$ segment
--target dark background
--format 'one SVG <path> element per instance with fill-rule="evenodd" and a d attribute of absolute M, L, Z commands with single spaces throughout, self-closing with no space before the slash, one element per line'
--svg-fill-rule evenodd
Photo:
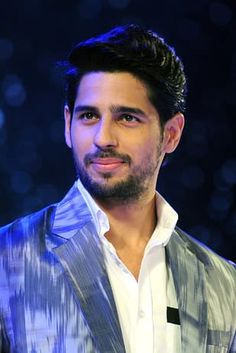
<path fill-rule="evenodd" d="M 223 256 L 235 261 L 236 227 L 236 144 L 235 140 L 236 130 L 235 116 L 236 102 L 236 1 L 186 0 L 138 1 L 132 0 L 28 0 L 16 1 L 8 0 L 0 3 L 0 225 L 5 224 L 20 216 L 31 212 L 61 199 L 73 182 L 75 176 L 70 151 L 65 147 L 63 133 L 63 82 L 61 74 L 55 63 L 65 58 L 72 46 L 79 41 L 103 32 L 116 25 L 134 22 L 151 28 L 163 36 L 183 60 L 188 80 L 188 108 L 186 114 L 187 123 L 181 144 L 169 162 L 162 170 L 158 188 L 179 213 L 179 226 L 208 245 Z"/>

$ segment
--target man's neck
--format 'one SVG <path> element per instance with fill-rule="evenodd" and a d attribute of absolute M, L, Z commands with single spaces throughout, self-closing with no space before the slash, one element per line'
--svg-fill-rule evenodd
<path fill-rule="evenodd" d="M 134 203 L 110 208 L 100 205 L 103 209 L 109 219 L 110 229 L 105 235 L 115 248 L 119 257 L 136 279 L 137 281 L 140 272 L 141 264 L 146 246 L 155 228 L 157 219 L 155 194 L 153 197 L 148 199 L 143 199 Z"/>
<path fill-rule="evenodd" d="M 110 227 L 110 231 L 106 235 L 106 236 L 116 248 L 120 244 L 128 246 L 136 246 L 141 243 L 146 244 L 150 238 L 155 228 L 157 220 L 156 217 L 156 204 L 155 193 L 152 196 L 144 198 L 131 203 L 118 205 L 111 207 L 103 203 L 98 202 L 100 206 L 106 214 L 109 220 Z"/>

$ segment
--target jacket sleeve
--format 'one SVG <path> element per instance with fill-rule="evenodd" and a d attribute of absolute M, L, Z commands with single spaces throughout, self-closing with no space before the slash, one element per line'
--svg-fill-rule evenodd
<path fill-rule="evenodd" d="M 233 322 L 234 330 L 234 334 L 232 342 L 230 348 L 229 353 L 236 353 L 236 289 L 235 287 L 234 303 L 234 309 L 233 316 L 234 324 Z M 236 273 L 236 264 L 232 263 L 233 266 Z M 235 282 L 236 284 L 236 279 Z"/>
<path fill-rule="evenodd" d="M 9 342 L 7 338 L 7 336 L 3 325 L 2 318 L 0 318 L 0 353 L 10 353 L 10 349 Z"/>
<path fill-rule="evenodd" d="M 236 353 L 236 332 L 235 332 L 233 340 L 230 348 L 229 353 Z"/>

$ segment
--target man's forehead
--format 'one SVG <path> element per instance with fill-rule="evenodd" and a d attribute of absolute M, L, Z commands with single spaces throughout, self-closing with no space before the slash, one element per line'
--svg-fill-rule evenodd
<path fill-rule="evenodd" d="M 159 114 L 150 100 L 147 88 L 143 82 L 135 77 L 132 73 L 126 72 L 113 72 L 99 71 L 95 72 L 91 71 L 92 72 L 85 73 L 81 79 L 79 86 L 78 84 L 77 95 L 75 101 L 75 112 L 77 106 L 89 106 L 103 109 L 103 107 L 112 111 L 121 111 L 126 106 L 126 112 L 145 115 L 150 114 Z"/>

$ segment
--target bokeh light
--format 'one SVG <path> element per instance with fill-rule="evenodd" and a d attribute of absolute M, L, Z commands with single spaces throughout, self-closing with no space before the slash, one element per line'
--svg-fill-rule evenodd
<path fill-rule="evenodd" d="M 0 129 L 4 126 L 5 120 L 5 115 L 3 111 L 3 110 L 0 109 Z"/>
<path fill-rule="evenodd" d="M 11 74 L 6 77 L 5 78 L 2 83 L 3 94 L 8 105 L 15 107 L 21 106 L 25 101 L 26 97 L 26 92 L 24 87 L 20 79 L 15 75 Z"/>
<path fill-rule="evenodd" d="M 233 14 L 231 9 L 226 3 L 218 2 L 212 2 L 210 5 L 210 15 L 211 21 L 218 25 L 222 25 L 223 26 L 229 24 L 230 20 L 231 21 Z"/>
<path fill-rule="evenodd" d="M 0 38 L 0 60 L 5 61 L 3 60 L 7 60 L 12 56 L 14 49 L 13 43 L 8 39 L 6 38 Z"/>

